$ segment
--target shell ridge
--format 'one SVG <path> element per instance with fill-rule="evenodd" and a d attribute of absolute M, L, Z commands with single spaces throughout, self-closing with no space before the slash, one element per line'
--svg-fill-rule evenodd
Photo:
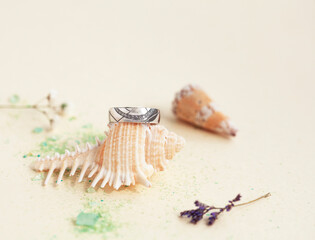
<path fill-rule="evenodd" d="M 125 164 L 125 160 L 124 156 L 125 152 L 125 148 L 126 144 L 121 144 L 123 145 L 119 147 L 121 147 L 121 152 L 120 154 L 121 158 L 120 160 L 121 162 L 119 170 L 120 168 L 120 174 L 119 178 L 120 176 L 121 186 L 124 182 L 124 178 L 125 174 L 124 170 Z M 122 134 L 121 138 L 124 139 L 125 139 L 126 132 L 126 128 L 123 128 L 122 131 L 121 136 Z"/>
<path fill-rule="evenodd" d="M 146 186 L 148 185 L 146 177 L 142 170 L 143 166 L 143 162 L 142 164 L 143 158 L 141 148 L 140 144 L 141 144 L 142 139 L 138 137 L 141 135 L 142 125 L 137 125 L 136 132 L 136 138 L 134 144 L 134 152 L 133 150 L 134 155 L 134 159 L 135 163 L 134 166 L 136 174 L 135 176 L 135 180 L 142 184 Z"/>
<path fill-rule="evenodd" d="M 124 162 L 125 162 L 124 167 L 124 171 L 125 179 L 124 184 L 128 186 L 131 184 L 130 174 L 129 173 L 129 167 L 128 169 L 129 163 L 129 144 L 127 144 L 125 145 Z M 130 134 L 131 130 L 131 125 L 127 125 L 126 130 L 126 134 L 125 138 L 127 139 L 128 142 Z"/>
<path fill-rule="evenodd" d="M 124 128 L 123 129 L 121 125 L 119 125 L 117 133 L 118 137 L 117 136 L 118 142 L 116 145 L 116 159 L 117 159 L 116 163 L 115 176 L 113 186 L 116 190 L 120 187 L 122 183 L 121 182 L 121 162 L 122 141 L 124 140 L 123 136 L 122 136 Z"/>
<path fill-rule="evenodd" d="M 113 129 L 115 128 L 116 124 L 112 124 L 108 126 L 110 127 L 109 132 L 108 138 L 109 144 L 110 145 L 107 145 L 104 151 L 103 157 L 102 168 L 102 169 L 106 169 L 110 179 L 111 175 L 112 175 L 111 165 L 112 158 L 111 160 L 111 158 L 113 142 Z M 105 187 L 106 183 L 104 186 Z"/>
<path fill-rule="evenodd" d="M 114 187 L 116 189 L 114 185 L 115 185 L 116 181 L 119 176 L 118 168 L 120 164 L 120 157 L 119 159 L 120 152 L 119 152 L 121 140 L 120 134 L 122 125 L 120 124 L 118 124 L 114 133 L 114 138 L 113 142 L 114 144 L 114 148 L 112 152 L 112 174 L 111 176 L 109 185 Z"/>

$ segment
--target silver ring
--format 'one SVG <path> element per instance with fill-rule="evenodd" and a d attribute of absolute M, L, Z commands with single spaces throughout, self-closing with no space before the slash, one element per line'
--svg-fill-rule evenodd
<path fill-rule="evenodd" d="M 154 108 L 138 107 L 114 107 L 109 109 L 109 122 L 111 123 L 128 122 L 137 123 L 158 124 L 160 121 L 160 112 L 159 110 Z"/>

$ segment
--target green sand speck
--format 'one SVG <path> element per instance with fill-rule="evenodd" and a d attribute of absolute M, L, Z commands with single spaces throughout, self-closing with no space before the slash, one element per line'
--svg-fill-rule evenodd
<path fill-rule="evenodd" d="M 82 126 L 82 128 L 86 128 L 89 129 L 93 128 L 92 124 L 88 123 L 90 124 L 86 124 Z"/>
<path fill-rule="evenodd" d="M 9 102 L 12 104 L 15 104 L 19 102 L 20 100 L 20 99 L 19 95 L 15 94 L 13 95 L 9 98 Z"/>
<path fill-rule="evenodd" d="M 43 132 L 44 129 L 40 127 L 35 127 L 37 128 L 34 128 L 32 132 L 35 133 L 39 133 Z"/>
<path fill-rule="evenodd" d="M 51 240 L 57 239 L 57 235 L 54 234 L 50 239 Z"/>
<path fill-rule="evenodd" d="M 44 179 L 44 173 L 42 172 L 36 175 L 32 178 L 30 179 L 33 181 L 40 181 Z"/>
<path fill-rule="evenodd" d="M 77 119 L 75 116 L 73 116 L 68 119 L 69 121 L 73 121 Z"/>
<path fill-rule="evenodd" d="M 93 187 L 89 187 L 86 191 L 88 192 L 86 193 L 94 193 L 96 191 Z"/>
<path fill-rule="evenodd" d="M 84 206 L 84 210 L 80 213 L 76 219 L 75 224 L 75 231 L 81 234 L 87 233 L 94 234 L 99 234 L 103 236 L 103 238 L 107 238 L 107 235 L 112 232 L 114 232 L 117 227 L 117 226 L 111 219 L 111 217 L 108 211 L 104 205 L 93 201 L 88 201 Z"/>
<path fill-rule="evenodd" d="M 76 219 L 76 225 L 79 226 L 88 226 L 90 227 L 94 226 L 97 222 L 100 216 L 99 214 L 93 213 L 88 213 L 80 212 Z"/>

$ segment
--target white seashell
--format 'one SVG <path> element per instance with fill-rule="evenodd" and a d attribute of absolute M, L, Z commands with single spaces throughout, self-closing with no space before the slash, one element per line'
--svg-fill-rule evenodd
<path fill-rule="evenodd" d="M 117 123 L 109 125 L 109 131 L 106 139 L 102 143 L 96 138 L 96 145 L 92 147 L 89 143 L 84 151 L 77 147 L 75 152 L 70 153 L 67 149 L 63 155 L 56 155 L 54 160 L 51 161 L 49 157 L 45 159 L 39 158 L 34 165 L 34 169 L 40 171 L 49 171 L 44 184 L 47 184 L 54 170 L 58 168 L 59 174 L 57 184 L 61 182 L 63 174 L 67 168 L 71 168 L 70 176 L 73 176 L 79 167 L 81 171 L 78 181 L 82 181 L 87 171 L 89 171 L 88 177 L 95 176 L 91 186 L 95 187 L 97 183 L 101 182 L 101 187 L 108 185 L 118 189 L 123 185 L 129 186 L 130 184 L 140 183 L 148 187 L 152 186 L 148 179 L 154 172 L 161 171 L 165 169 L 169 160 L 173 158 L 175 154 L 183 148 L 185 140 L 181 137 L 172 132 L 170 132 L 164 127 L 160 125 L 155 125 L 128 123 Z"/>

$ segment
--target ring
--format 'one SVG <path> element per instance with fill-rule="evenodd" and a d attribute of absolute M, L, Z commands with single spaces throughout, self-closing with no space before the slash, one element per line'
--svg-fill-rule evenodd
<path fill-rule="evenodd" d="M 124 122 L 141 123 L 154 124 L 158 124 L 160 121 L 160 112 L 159 110 L 154 108 L 138 107 L 114 107 L 109 109 L 109 122 L 112 123 Z"/>

